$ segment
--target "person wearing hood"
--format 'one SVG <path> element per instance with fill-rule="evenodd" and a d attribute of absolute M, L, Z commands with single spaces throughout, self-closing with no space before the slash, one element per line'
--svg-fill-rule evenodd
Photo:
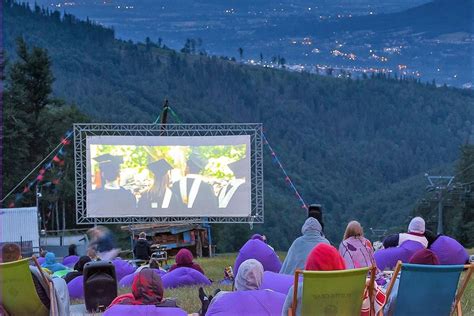
<path fill-rule="evenodd" d="M 141 260 L 147 261 L 149 260 L 152 253 L 151 248 L 146 238 L 146 233 L 142 231 L 139 235 L 139 238 L 135 244 L 133 251 L 135 258 Z"/>
<path fill-rule="evenodd" d="M 409 264 L 433 265 L 439 265 L 440 263 L 438 256 L 432 251 L 428 249 L 421 249 L 416 252 L 413 255 L 409 260 Z M 399 284 L 400 276 L 401 272 L 400 272 L 393 286 L 392 290 L 388 299 L 384 307 L 383 315 L 390 315 L 388 316 L 394 315 L 396 305 L 396 301 L 398 293 Z"/>
<path fill-rule="evenodd" d="M 234 287 L 235 291 L 247 291 L 258 290 L 263 280 L 264 269 L 262 264 L 258 260 L 252 259 L 247 259 L 241 264 L 234 281 Z M 222 297 L 227 294 L 232 293 L 231 291 L 222 291 L 218 290 L 215 294 L 213 298 L 211 297 L 206 297 L 202 288 L 200 288 L 200 298 L 203 303 L 203 310 L 201 314 L 205 315 L 207 311 L 211 311 L 213 304 Z M 206 302 L 210 304 L 205 305 Z"/>
<path fill-rule="evenodd" d="M 280 270 L 280 273 L 285 274 L 294 275 L 295 270 L 304 268 L 307 257 L 311 250 L 317 245 L 321 243 L 330 244 L 328 240 L 322 235 L 322 227 L 318 220 L 312 217 L 307 218 L 307 219 L 302 227 L 302 236 L 298 237 L 292 244 Z"/>
<path fill-rule="evenodd" d="M 151 269 L 143 269 L 135 274 L 132 286 L 132 293 L 123 294 L 115 298 L 109 306 L 108 308 L 116 304 L 127 305 L 154 305 L 157 307 L 177 307 L 176 302 L 172 300 L 164 299 L 164 286 L 160 275 Z"/>
<path fill-rule="evenodd" d="M 341 256 L 336 248 L 328 244 L 320 243 L 310 251 L 303 270 L 312 271 L 326 271 L 345 270 L 346 268 L 344 259 Z M 287 316 L 293 301 L 294 286 L 291 286 L 288 292 L 281 314 L 283 316 Z M 303 282 L 298 282 L 298 291 L 296 315 L 297 316 L 301 315 L 303 286 Z"/>
<path fill-rule="evenodd" d="M 193 262 L 193 256 L 190 250 L 189 250 L 185 248 L 181 248 L 177 254 L 175 259 L 176 263 L 172 265 L 168 272 L 170 272 L 177 268 L 184 267 L 190 268 L 198 271 L 205 275 L 204 271 L 203 270 L 198 263 Z"/>
<path fill-rule="evenodd" d="M 419 217 L 416 217 L 411 220 L 409 224 L 407 233 L 403 233 L 391 235 L 385 238 L 383 242 L 384 248 L 397 247 L 401 245 L 404 241 L 410 240 L 418 242 L 424 246 L 424 248 L 428 248 L 428 240 L 425 236 L 425 222 L 423 218 Z"/>
<path fill-rule="evenodd" d="M 57 271 L 64 270 L 68 270 L 68 268 L 62 264 L 61 263 L 57 263 L 56 260 L 55 254 L 52 252 L 48 252 L 45 257 L 45 262 L 40 266 L 43 268 L 45 268 L 49 270 L 53 273 Z"/>
<path fill-rule="evenodd" d="M 64 278 L 64 279 L 66 282 L 67 283 L 71 282 L 73 279 L 79 276 L 83 275 L 83 271 L 85 264 L 92 261 L 90 257 L 88 256 L 82 256 L 78 259 L 80 260 L 74 265 L 74 270 L 76 271 L 69 272 Z"/>

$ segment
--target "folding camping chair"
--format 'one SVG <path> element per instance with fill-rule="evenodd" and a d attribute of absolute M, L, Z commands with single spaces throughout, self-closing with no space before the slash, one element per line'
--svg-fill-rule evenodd
<path fill-rule="evenodd" d="M 292 305 L 289 311 L 289 316 L 296 316 L 297 305 L 299 274 L 303 275 L 301 316 L 314 315 L 360 315 L 365 289 L 368 288 L 371 305 L 371 314 L 374 309 L 373 294 L 375 274 L 376 267 L 371 268 L 367 268 L 332 271 L 303 271 L 299 270 L 295 271 L 293 299 Z M 367 275 L 370 270 L 371 274 L 369 283 L 367 285 Z"/>
<path fill-rule="evenodd" d="M 55 299 L 53 284 L 43 273 L 35 257 L 10 262 L 0 264 L 0 302 L 10 315 L 50 315 L 50 311 L 43 305 L 36 291 L 33 281 L 33 277 L 29 268 L 29 263 L 32 259 L 39 270 L 45 282 L 48 286 L 52 315 L 55 315 Z"/>
<path fill-rule="evenodd" d="M 399 261 L 394 272 L 393 276 L 386 294 L 388 299 L 399 274 L 398 294 L 395 301 L 390 304 L 394 304 L 393 309 L 393 315 L 435 315 L 452 315 L 456 311 L 458 316 L 462 316 L 462 311 L 460 301 L 469 281 L 474 269 L 474 265 L 424 265 L 403 263 Z M 466 274 L 458 289 L 460 277 L 462 273 L 467 268 Z M 382 316 L 382 311 L 378 314 Z"/>

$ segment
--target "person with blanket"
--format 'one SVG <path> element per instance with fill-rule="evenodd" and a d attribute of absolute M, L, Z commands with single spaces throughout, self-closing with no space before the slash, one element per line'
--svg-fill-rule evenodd
<path fill-rule="evenodd" d="M 57 315 L 68 316 L 70 312 L 69 310 L 70 306 L 69 294 L 66 283 L 62 278 L 53 278 L 52 280 L 48 273 L 43 273 L 35 266 L 29 266 L 35 288 L 39 298 L 43 305 L 49 310 L 54 310 Z M 2 263 L 13 262 L 22 259 L 20 246 L 13 243 L 5 243 L 2 248 Z M 56 306 L 51 306 L 50 296 L 48 284 L 46 284 L 43 276 L 53 283 Z M 17 290 L 21 291 L 21 287 Z"/>
<path fill-rule="evenodd" d="M 127 305 L 154 305 L 158 307 L 177 307 L 175 300 L 164 299 L 164 288 L 162 280 L 159 274 L 153 271 L 153 269 L 143 269 L 135 274 L 132 286 L 132 293 L 123 294 L 115 298 L 109 306 L 108 308 L 116 304 Z"/>
<path fill-rule="evenodd" d="M 190 250 L 189 250 L 185 248 L 181 248 L 177 254 L 175 259 L 176 263 L 172 265 L 168 272 L 170 272 L 178 268 L 183 267 L 191 268 L 200 272 L 205 275 L 204 271 L 203 270 L 198 263 L 193 262 L 193 256 Z"/>
<path fill-rule="evenodd" d="M 302 228 L 302 236 L 298 237 L 292 244 L 284 261 L 280 270 L 280 273 L 294 275 L 295 270 L 304 268 L 308 255 L 315 246 L 321 243 L 330 244 L 328 240 L 324 236 L 322 232 L 322 227 L 318 220 L 310 216 L 305 222 Z"/>
<path fill-rule="evenodd" d="M 234 286 L 236 291 L 216 291 L 213 299 L 212 296 L 207 297 L 204 292 L 203 288 L 199 288 L 199 295 L 202 305 L 202 309 L 200 315 L 256 315 L 274 315 L 279 313 L 285 299 L 284 294 L 267 289 L 259 289 L 263 280 L 264 269 L 262 264 L 258 260 L 252 259 L 247 259 L 241 264 L 236 276 Z"/>
<path fill-rule="evenodd" d="M 339 251 L 340 255 L 344 258 L 346 264 L 346 268 L 350 269 L 368 267 L 375 266 L 376 264 L 374 259 L 374 255 L 371 243 L 369 240 L 364 237 L 363 229 L 359 222 L 355 221 L 351 221 L 347 226 L 344 235 L 343 240 L 339 247 Z"/>
<path fill-rule="evenodd" d="M 48 252 L 45 257 L 45 262 L 40 266 L 43 268 L 45 268 L 49 270 L 53 273 L 57 271 L 64 270 L 68 270 L 68 267 L 67 267 L 60 263 L 57 263 L 56 260 L 55 254 L 52 252 Z"/>
<path fill-rule="evenodd" d="M 428 247 L 428 240 L 425 236 L 425 222 L 423 218 L 419 217 L 416 217 L 411 220 L 409 224 L 407 233 L 403 233 L 391 235 L 385 238 L 383 242 L 384 248 L 397 247 L 401 245 L 404 241 L 410 240 L 415 241 L 423 245 L 424 249 Z"/>

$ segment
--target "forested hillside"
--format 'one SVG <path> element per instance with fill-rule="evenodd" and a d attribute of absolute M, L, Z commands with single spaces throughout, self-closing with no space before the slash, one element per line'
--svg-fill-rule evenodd
<path fill-rule="evenodd" d="M 78 21 L 72 16 L 48 12 L 38 7 L 32 10 L 7 0 L 4 4 L 4 46 L 10 63 L 16 59 L 15 39 L 22 36 L 28 45 L 46 48 L 52 60 L 55 96 L 74 104 L 92 120 L 112 122 L 152 122 L 160 110 L 163 99 L 168 98 L 172 107 L 184 122 L 263 122 L 267 136 L 307 203 L 320 202 L 325 206 L 326 232 L 332 241 L 339 242 L 347 222 L 356 215 L 371 226 L 396 227 L 406 222 L 417 198 L 416 190 L 424 191 L 422 173 L 452 164 L 459 155 L 459 147 L 469 137 L 474 119 L 474 95 L 471 91 L 425 85 L 406 79 L 402 80 L 379 77 L 361 80 L 341 79 L 244 65 L 221 58 L 179 53 L 163 48 L 152 42 L 137 44 L 114 39 L 114 32 L 87 21 Z M 283 177 L 268 155 L 265 161 L 265 224 L 253 229 L 266 235 L 276 249 L 286 249 L 299 232 L 305 215 L 290 189 L 286 187 Z M 227 226 L 219 226 L 216 232 L 221 251 L 232 250 L 241 245 L 248 233 L 248 226 Z M 394 190 L 402 191 L 406 187 L 410 194 L 393 194 Z M 10 178 L 20 180 L 23 174 L 19 171 Z"/>

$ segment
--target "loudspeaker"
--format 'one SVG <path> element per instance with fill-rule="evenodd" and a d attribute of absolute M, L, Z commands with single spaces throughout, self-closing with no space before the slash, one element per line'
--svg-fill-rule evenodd
<path fill-rule="evenodd" d="M 85 305 L 88 312 L 104 311 L 117 296 L 117 282 L 115 270 L 115 267 L 111 261 L 98 261 L 96 262 L 90 262 L 85 265 L 83 272 Z"/>

